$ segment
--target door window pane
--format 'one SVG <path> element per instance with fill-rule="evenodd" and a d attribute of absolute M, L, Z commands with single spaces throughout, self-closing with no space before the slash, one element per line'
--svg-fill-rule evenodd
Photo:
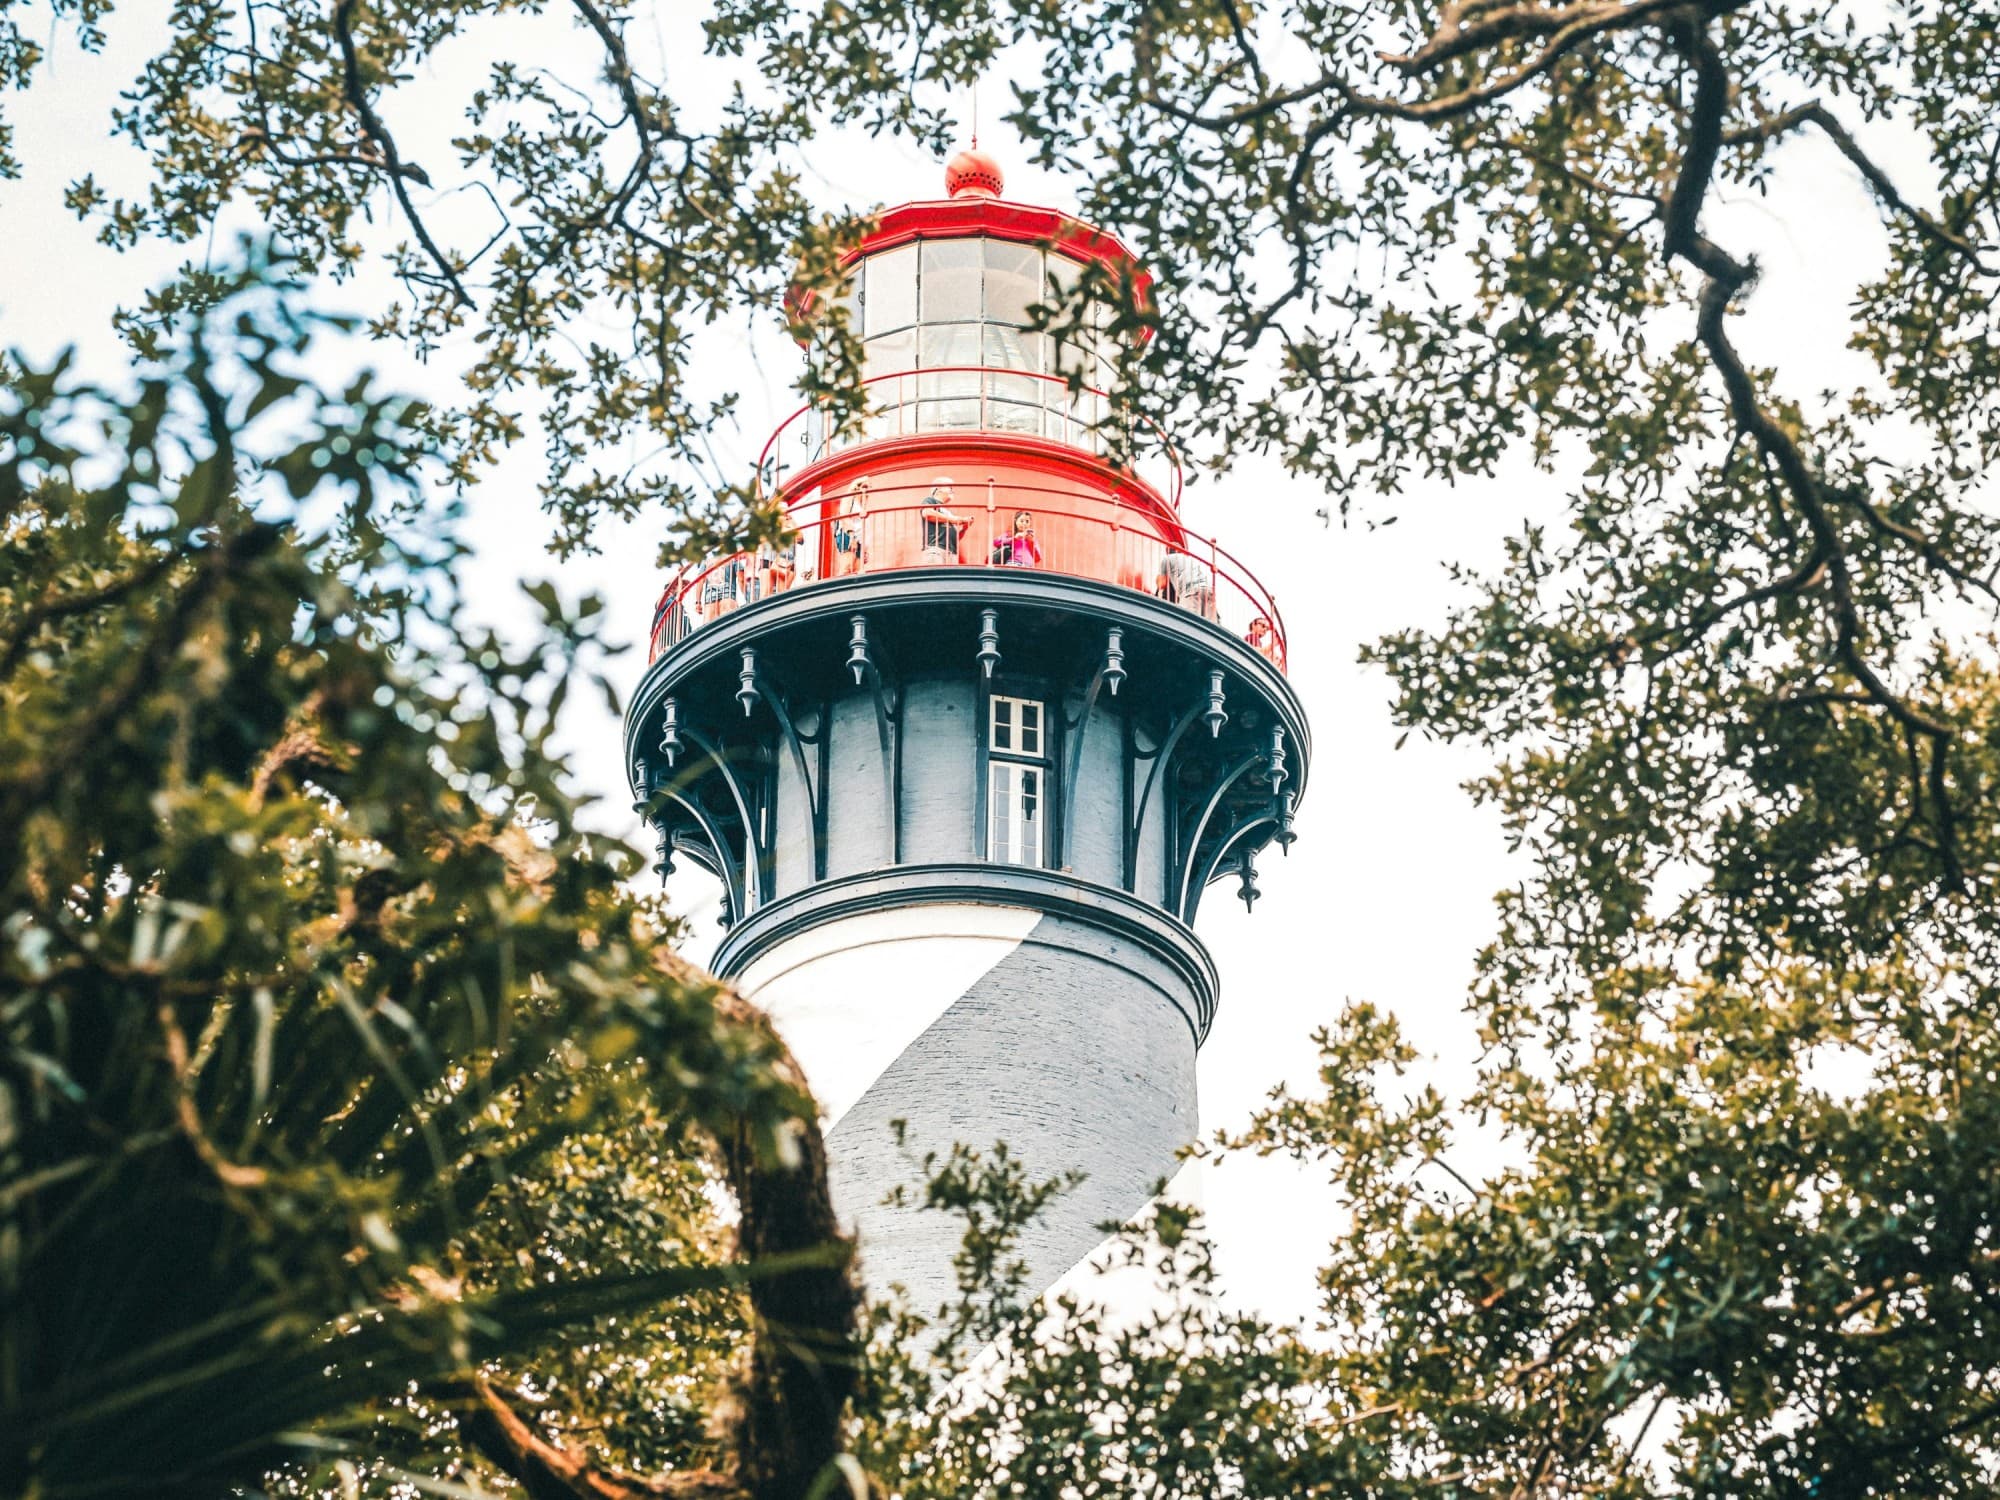
<path fill-rule="evenodd" d="M 1011 765 L 996 763 L 990 767 L 989 795 L 990 821 L 988 842 L 990 859 L 1012 864 L 1015 833 L 1013 811 L 1014 788 L 1012 779 L 1015 768 Z"/>
<path fill-rule="evenodd" d="M 1042 865 L 1042 771 L 1038 767 L 995 761 L 990 766 L 989 797 L 989 857 L 998 862 L 1030 866 Z"/>
<path fill-rule="evenodd" d="M 869 336 L 910 325 L 916 322 L 918 246 L 909 245 L 868 258 L 863 292 L 864 332 Z"/>
<path fill-rule="evenodd" d="M 922 318 L 925 323 L 978 320 L 981 316 L 982 239 L 924 241 L 922 245 Z"/>

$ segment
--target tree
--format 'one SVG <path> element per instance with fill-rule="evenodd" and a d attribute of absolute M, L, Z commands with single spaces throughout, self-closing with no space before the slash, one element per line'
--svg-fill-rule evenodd
<path fill-rule="evenodd" d="M 412 1455 L 418 1473 L 454 1424 L 471 1450 L 529 1481 L 558 1454 L 517 1411 L 502 1356 L 533 1360 L 544 1400 L 573 1401 L 606 1368 L 669 1341 L 678 1354 L 607 1444 L 675 1472 L 673 1493 L 799 1495 L 837 1453 L 857 1301 L 828 1205 L 817 1125 L 801 1080 L 763 1018 L 672 958 L 663 914 L 622 889 L 636 857 L 583 834 L 547 737 L 573 651 L 593 631 L 596 603 L 551 615 L 544 643 L 524 655 L 457 625 L 448 545 L 412 540 L 422 413 L 361 379 L 334 393 L 306 378 L 309 325 L 285 295 L 238 285 L 126 393 L 90 388 L 62 367 L 19 370 L 0 410 L 0 884 L 6 908 L 0 1090 L 0 1483 L 11 1493 L 217 1495 L 301 1454 L 299 1431 L 314 1430 L 322 1462 Z M 707 1203 L 706 1142 L 742 1211 L 732 1250 Z M 719 1429 L 711 1407 L 734 1375 L 737 1415 Z M 630 1153 L 606 1158 L 607 1120 Z"/>
<path fill-rule="evenodd" d="M 1242 1144 L 1327 1160 L 1354 1214 L 1324 1273 L 1329 1351 L 1197 1310 L 1128 1338 L 1068 1322 L 1053 1343 L 1017 1342 L 983 1416 L 869 1407 L 863 1447 L 883 1461 L 977 1438 L 963 1467 L 904 1465 L 907 1482 L 1050 1494 L 1064 1472 L 1158 1493 L 1447 1493 L 1986 1494 L 2000 1465 L 1994 1304 L 1995 882 L 2000 720 L 1991 635 L 1996 535 L 1984 492 L 1999 436 L 1991 282 L 2000 138 L 1992 8 L 1785 6 L 1731 0 L 1310 4 L 717 4 L 707 27 L 713 52 L 752 59 L 770 89 L 697 126 L 632 64 L 613 9 L 571 7 L 603 50 L 605 115 L 504 67 L 481 98 L 460 168 L 525 207 L 485 261 L 416 230 L 412 169 L 383 123 L 401 74 L 491 12 L 483 6 L 260 8 L 256 38 L 221 9 L 182 6 L 180 39 L 139 85 L 130 116 L 160 168 L 155 199 L 117 206 L 83 182 L 72 198 L 115 236 L 200 234 L 229 194 L 246 194 L 317 264 L 351 263 L 361 206 L 397 194 L 412 226 L 402 263 L 417 301 L 378 320 L 386 336 L 428 336 L 470 317 L 490 331 L 465 410 L 425 421 L 465 476 L 513 432 L 512 383 L 546 382 L 562 421 L 547 490 L 573 542 L 594 510 L 691 499 L 686 474 L 591 475 L 587 446 L 641 427 L 693 464 L 714 411 L 685 394 L 690 325 L 739 301 L 770 307 L 794 254 L 824 283 L 841 226 L 815 218 L 783 163 L 828 121 L 945 135 L 936 100 L 1018 40 L 1037 48 L 1041 83 L 1018 90 L 1010 120 L 1185 298 L 1122 314 L 1156 327 L 1132 371 L 1176 431 L 1203 436 L 1215 458 L 1268 449 L 1369 518 L 1413 475 L 1487 479 L 1517 455 L 1571 477 L 1560 520 L 1531 522 L 1450 620 L 1375 644 L 1405 729 L 1487 746 L 1498 765 L 1474 790 L 1501 809 L 1528 860 L 1469 1002 L 1488 1055 L 1470 1099 L 1395 1098 L 1409 1048 L 1383 1016 L 1357 1005 L 1328 1026 L 1323 1097 L 1279 1100 Z M 1843 158 L 1880 206 L 1885 263 L 1846 312 L 1869 377 L 1829 392 L 1822 372 L 1767 367 L 1738 344 L 1758 271 L 1726 223 L 1725 194 L 1766 191 L 1814 146 Z M 1183 1424 L 1249 1400 L 1263 1416 L 1165 1467 L 1159 1405 L 1127 1405 L 1134 1383 L 1200 1400 Z M 611 350 L 568 361 L 553 330 L 602 300 L 628 315 L 643 364 Z M 1449 1182 L 1459 1119 L 1484 1119 L 1517 1163 L 1486 1182 Z M 209 295 L 193 279 L 133 320 L 140 339 Z M 675 515 L 695 547 L 722 523 L 700 508 Z M 1881 151 L 1899 138 L 1922 148 L 1919 174 Z M 1041 1379 L 1071 1399 L 1034 1405 Z"/>

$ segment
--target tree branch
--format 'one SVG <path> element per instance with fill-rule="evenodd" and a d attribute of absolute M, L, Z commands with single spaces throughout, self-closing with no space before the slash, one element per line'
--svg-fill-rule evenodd
<path fill-rule="evenodd" d="M 735 1396 L 729 1471 L 700 1470 L 649 1478 L 594 1463 L 585 1452 L 545 1438 L 483 1377 L 453 1391 L 463 1439 L 522 1484 L 532 1500 L 635 1500 L 649 1496 L 715 1497 L 723 1500 L 798 1500 L 843 1450 L 842 1425 L 859 1370 L 861 1293 L 851 1274 L 851 1252 L 832 1259 L 809 1255 L 804 1266 L 748 1279 L 754 1331 L 749 1367 Z M 716 1141 L 726 1179 L 740 1208 L 738 1256 L 751 1265 L 832 1245 L 850 1250 L 830 1203 L 824 1143 L 809 1094 L 797 1124 L 798 1161 L 788 1165 L 767 1160 L 747 1123 L 739 1123 Z M 719 1006 L 724 1023 L 760 1034 L 778 1049 L 777 1070 L 804 1081 L 764 1013 L 731 994 Z"/>
<path fill-rule="evenodd" d="M 592 1462 L 585 1452 L 549 1441 L 483 1377 L 452 1393 L 461 1438 L 523 1487 L 528 1500 L 641 1500 L 645 1497 L 710 1495 L 722 1500 L 739 1500 L 745 1492 L 731 1480 L 710 1470 L 693 1471 L 670 1478 L 649 1478 Z"/>
<path fill-rule="evenodd" d="M 598 37 L 607 54 L 607 76 L 617 91 L 638 138 L 639 154 L 617 197 L 605 216 L 607 222 L 619 220 L 644 179 L 655 152 L 654 136 L 638 91 L 628 52 L 621 37 L 598 6 L 590 0 L 571 0 L 574 6 Z"/>
<path fill-rule="evenodd" d="M 1756 278 L 1755 263 L 1740 261 L 1699 232 L 1699 213 L 1723 143 L 1722 122 L 1729 99 L 1729 78 L 1720 50 L 1704 26 L 1690 22 L 1672 28 L 1672 39 L 1694 66 L 1696 83 L 1681 166 L 1667 204 L 1663 250 L 1668 259 L 1686 259 L 1706 275 L 1698 300 L 1697 335 L 1722 379 L 1733 419 L 1773 462 L 1826 562 L 1835 605 L 1836 653 L 1873 701 L 1898 723 L 1932 741 L 1931 801 L 1947 888 L 1962 894 L 1966 884 L 1957 851 L 1955 816 L 1946 793 L 1944 759 L 1954 732 L 1950 726 L 1910 706 L 1881 677 L 1861 650 L 1862 622 L 1854 600 L 1846 550 L 1825 504 L 1826 493 L 1799 443 L 1764 409 L 1753 379 L 1728 336 L 1725 324 L 1730 300 Z"/>
<path fill-rule="evenodd" d="M 1359 111 L 1418 122 L 1451 120 L 1504 96 L 1551 70 L 1556 64 L 1588 40 L 1604 33 L 1629 30 L 1660 12 L 1675 9 L 1694 9 L 1705 20 L 1742 7 L 1749 0 L 1708 0 L 1692 8 L 1683 0 L 1637 0 L 1633 3 L 1570 7 L 1553 13 L 1526 5 L 1515 9 L 1537 16 L 1574 16 L 1554 32 L 1545 48 L 1528 62 L 1485 83 L 1453 93 L 1413 103 L 1339 90 L 1349 106 Z M 1424 69 L 1405 69 L 1414 74 Z"/>
<path fill-rule="evenodd" d="M 4 652 L 0 652 L 0 680 L 9 676 L 27 653 L 37 632 L 42 626 L 116 602 L 138 589 L 150 585 L 188 554 L 175 547 L 164 551 L 133 571 L 98 587 L 56 597 L 45 596 L 24 610 L 17 619 Z"/>
<path fill-rule="evenodd" d="M 1981 257 L 1981 248 L 1945 226 L 1903 196 L 1887 173 L 1874 161 L 1836 117 L 1817 100 L 1782 112 L 1756 125 L 1729 132 L 1723 139 L 1727 146 L 1771 141 L 1807 123 L 1816 126 L 1860 173 L 1882 205 L 1910 220 L 1933 244 L 1962 257 L 1983 274 L 1996 274 Z"/>
<path fill-rule="evenodd" d="M 361 77 L 359 59 L 351 27 L 356 0 L 338 0 L 333 13 L 333 30 L 343 58 L 343 95 L 356 114 L 363 130 L 380 153 L 394 192 L 421 245 L 435 264 L 459 307 L 469 308 L 474 305 L 453 263 L 436 243 L 409 195 L 406 180 L 414 172 L 403 163 L 394 139 L 375 110 Z M 414 174 L 419 180 L 428 181 L 419 170 Z"/>
<path fill-rule="evenodd" d="M 1407 54 L 1378 53 L 1382 62 L 1411 78 L 1436 70 L 1441 64 L 1504 42 L 1554 34 L 1558 35 L 1587 26 L 1596 30 L 1628 28 L 1660 11 L 1684 4 L 1686 0 L 1637 0 L 1633 3 L 1577 3 L 1550 8 L 1531 3 L 1494 7 L 1477 0 L 1455 0 L 1445 8 L 1438 25 L 1422 46 Z M 1476 11 L 1480 18 L 1468 26 L 1464 17 Z"/>

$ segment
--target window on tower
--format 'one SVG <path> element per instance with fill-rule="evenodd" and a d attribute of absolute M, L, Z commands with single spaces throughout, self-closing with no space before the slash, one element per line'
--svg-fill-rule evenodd
<path fill-rule="evenodd" d="M 988 738 L 988 855 L 996 862 L 1039 867 L 1045 862 L 1043 850 L 1048 769 L 1045 753 L 1044 704 L 1039 700 L 997 695 L 990 699 Z"/>

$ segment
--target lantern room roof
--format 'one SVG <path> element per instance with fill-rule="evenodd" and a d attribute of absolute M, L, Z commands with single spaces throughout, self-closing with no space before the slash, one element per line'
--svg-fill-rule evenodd
<path fill-rule="evenodd" d="M 906 203 L 883 211 L 860 243 L 842 257 L 846 265 L 866 255 L 922 239 L 986 236 L 1040 245 L 1105 267 L 1115 281 L 1129 275 L 1144 297 L 1153 280 L 1118 237 L 1056 210 L 982 195 L 964 194 L 954 198 Z"/>
<path fill-rule="evenodd" d="M 879 211 L 864 236 L 841 256 L 841 266 L 850 266 L 866 256 L 921 240 L 988 237 L 1040 246 L 1101 267 L 1115 286 L 1130 280 L 1136 306 L 1150 310 L 1153 278 L 1118 237 L 1059 210 L 1010 201 L 998 196 L 1005 183 L 997 163 L 987 152 L 971 151 L 957 154 L 946 168 L 947 198 L 909 202 Z M 814 297 L 796 286 L 786 296 L 787 307 L 796 315 L 808 314 Z M 1151 328 L 1140 329 L 1139 339 L 1150 337 Z"/>

